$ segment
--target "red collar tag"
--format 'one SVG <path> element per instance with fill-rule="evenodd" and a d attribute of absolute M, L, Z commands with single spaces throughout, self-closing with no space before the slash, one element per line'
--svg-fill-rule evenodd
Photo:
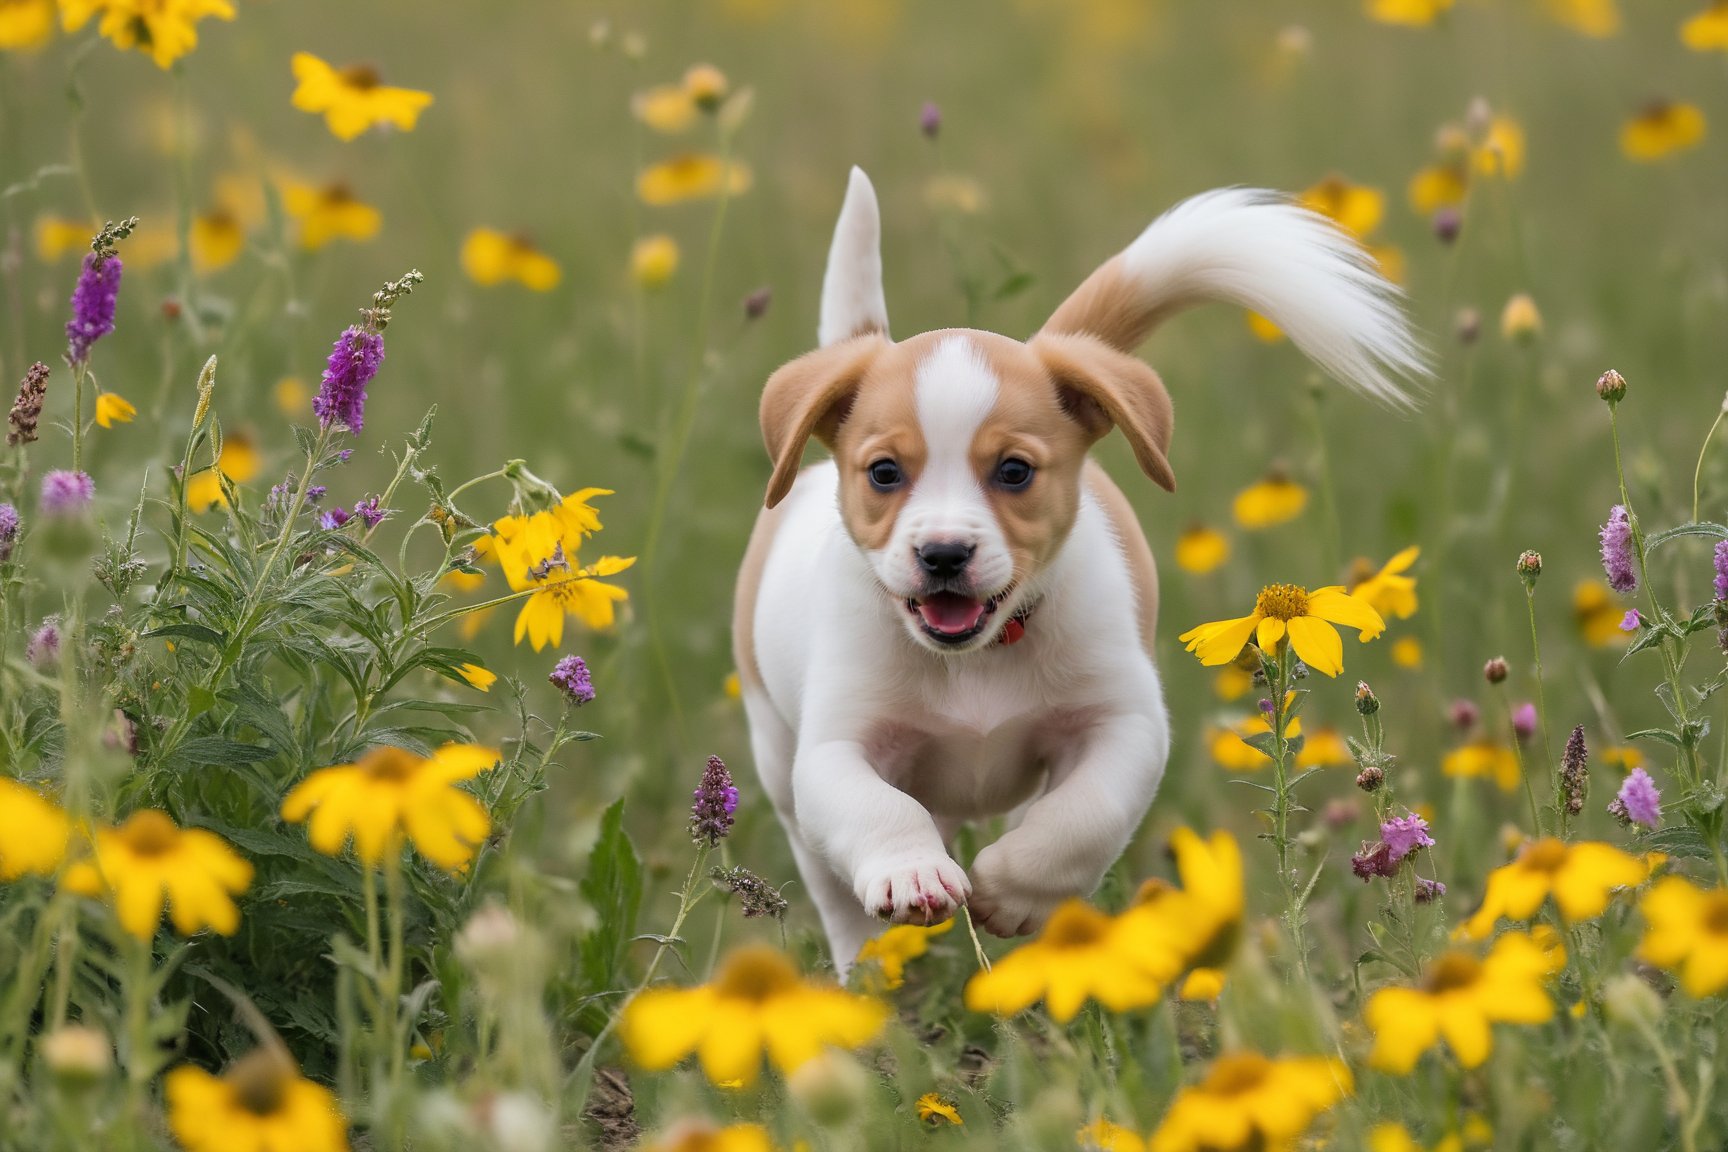
<path fill-rule="evenodd" d="M 1025 625 L 1021 616 L 1013 616 L 1006 622 L 998 639 L 998 645 L 1011 645 L 1023 639 L 1025 634 Z"/>

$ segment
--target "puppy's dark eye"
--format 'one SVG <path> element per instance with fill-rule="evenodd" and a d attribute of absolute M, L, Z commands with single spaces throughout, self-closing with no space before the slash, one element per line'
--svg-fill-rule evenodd
<path fill-rule="evenodd" d="M 867 470 L 869 480 L 874 488 L 882 492 L 891 491 L 900 485 L 903 475 L 897 463 L 888 459 L 881 459 L 871 463 Z"/>
<path fill-rule="evenodd" d="M 1025 489 L 1031 482 L 1035 473 L 1033 466 L 1027 462 L 1018 458 L 1009 458 L 999 464 L 995 478 L 998 485 L 1006 489 L 1017 491 Z"/>

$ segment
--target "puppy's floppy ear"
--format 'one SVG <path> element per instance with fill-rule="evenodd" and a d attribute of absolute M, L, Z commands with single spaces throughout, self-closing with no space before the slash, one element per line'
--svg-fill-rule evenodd
<path fill-rule="evenodd" d="M 796 478 L 806 444 L 813 435 L 825 444 L 829 444 L 867 370 L 889 343 L 881 334 L 869 333 L 814 351 L 781 367 L 768 379 L 760 405 L 760 420 L 766 446 L 774 467 L 766 495 L 766 507 L 773 508 L 784 498 Z"/>
<path fill-rule="evenodd" d="M 1034 337 L 1028 346 L 1045 366 L 1057 387 L 1064 409 L 1085 428 L 1094 441 L 1116 426 L 1123 430 L 1144 472 L 1164 489 L 1175 491 L 1175 479 L 1167 458 L 1173 426 L 1173 404 L 1158 375 L 1142 361 L 1116 350 L 1094 336 L 1045 334 Z"/>

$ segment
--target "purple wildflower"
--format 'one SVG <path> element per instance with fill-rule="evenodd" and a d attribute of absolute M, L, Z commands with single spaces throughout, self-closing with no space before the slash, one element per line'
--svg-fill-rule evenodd
<path fill-rule="evenodd" d="M 1514 708 L 1511 714 L 1511 723 L 1515 736 L 1520 743 L 1526 742 L 1534 736 L 1538 725 L 1538 713 L 1533 703 L 1526 702 Z"/>
<path fill-rule="evenodd" d="M 327 493 L 327 487 L 324 485 L 314 484 L 309 486 L 306 492 L 305 499 L 307 503 L 318 503 Z"/>
<path fill-rule="evenodd" d="M 1369 882 L 1375 877 L 1390 877 L 1396 874 L 1396 864 L 1391 855 L 1391 848 L 1383 841 L 1378 841 L 1372 844 L 1364 843 L 1362 849 L 1351 857 L 1351 867 L 1354 874 L 1365 882 Z"/>
<path fill-rule="evenodd" d="M 548 679 L 559 688 L 571 705 L 580 706 L 592 701 L 596 696 L 589 669 L 581 656 L 570 655 L 562 658 L 558 661 Z"/>
<path fill-rule="evenodd" d="M 67 360 L 74 366 L 87 362 L 91 346 L 103 336 L 113 331 L 117 301 L 123 267 L 121 259 L 116 255 L 91 252 L 84 257 L 82 268 L 71 300 L 72 316 L 65 328 L 68 341 Z"/>
<path fill-rule="evenodd" d="M 1262 698 L 1258 703 L 1258 708 L 1261 713 L 1267 717 L 1271 717 L 1274 711 L 1273 701 L 1268 698 Z"/>
<path fill-rule="evenodd" d="M 94 494 L 93 479 L 83 471 L 52 470 L 44 475 L 40 491 L 39 507 L 45 515 L 58 516 L 78 512 L 90 504 Z"/>
<path fill-rule="evenodd" d="M 384 357 L 384 342 L 381 334 L 350 326 L 335 341 L 322 376 L 320 389 L 313 401 L 313 410 L 324 425 L 341 424 L 354 434 L 360 433 L 363 427 L 367 385 L 375 376 Z"/>
<path fill-rule="evenodd" d="M 1434 846 L 1435 841 L 1429 836 L 1427 822 L 1422 816 L 1411 814 L 1381 823 L 1381 837 L 1390 854 L 1390 860 L 1394 865 L 1419 848 Z"/>
<path fill-rule="evenodd" d="M 739 793 L 724 762 L 718 756 L 710 756 L 700 783 L 694 791 L 690 829 L 693 840 L 699 843 L 705 839 L 711 847 L 727 835 L 734 823 L 734 816 L 739 800 Z"/>
<path fill-rule="evenodd" d="M 1608 811 L 1625 824 L 1637 823 L 1651 829 L 1659 828 L 1661 820 L 1660 794 L 1652 779 L 1641 766 L 1633 769 L 1621 786 L 1614 800 L 1608 806 Z"/>
<path fill-rule="evenodd" d="M 1728 540 L 1718 541 L 1714 551 L 1714 584 L 1715 598 L 1719 601 L 1728 601 Z"/>
<path fill-rule="evenodd" d="M 1630 633 L 1638 631 L 1642 627 L 1644 622 L 1640 613 L 1635 610 L 1628 610 L 1623 617 L 1619 625 L 1621 631 Z"/>
<path fill-rule="evenodd" d="M 16 508 L 8 503 L 0 503 L 0 564 L 9 560 L 19 533 L 20 521 Z"/>
<path fill-rule="evenodd" d="M 1435 902 L 1446 894 L 1446 884 L 1437 880 L 1431 880 L 1417 877 L 1414 896 L 1415 902 L 1419 904 L 1427 904 Z"/>
<path fill-rule="evenodd" d="M 328 531 L 334 531 L 344 526 L 350 518 L 350 514 L 341 507 L 337 506 L 324 512 L 319 519 L 320 527 Z"/>
<path fill-rule="evenodd" d="M 379 497 L 368 497 L 357 502 L 354 506 L 352 515 L 362 520 L 368 529 L 374 528 L 390 514 L 388 510 L 380 507 Z"/>
<path fill-rule="evenodd" d="M 1626 593 L 1636 589 L 1637 583 L 1632 546 L 1632 529 L 1626 508 L 1622 505 L 1614 505 L 1608 522 L 1600 529 L 1601 556 L 1608 582 L 1615 591 Z"/>
<path fill-rule="evenodd" d="M 8 414 L 7 445 L 15 447 L 33 442 L 37 439 L 37 428 L 46 397 L 46 387 L 50 372 L 48 365 L 36 361 L 30 366 L 21 382 L 17 396 Z"/>
<path fill-rule="evenodd" d="M 48 616 L 31 637 L 26 646 L 26 658 L 35 667 L 42 668 L 57 662 L 61 646 L 61 636 L 58 616 Z"/>
<path fill-rule="evenodd" d="M 939 106 L 933 102 L 926 101 L 922 107 L 919 120 L 920 130 L 927 138 L 934 140 L 939 134 L 942 122 L 942 114 Z"/>

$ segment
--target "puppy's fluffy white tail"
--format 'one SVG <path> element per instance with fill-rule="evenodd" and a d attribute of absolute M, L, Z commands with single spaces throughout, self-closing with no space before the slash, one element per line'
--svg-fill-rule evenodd
<path fill-rule="evenodd" d="M 1095 271 L 1052 315 L 1044 332 L 1089 334 L 1131 353 L 1163 319 L 1184 307 L 1212 300 L 1232 303 L 1266 316 L 1289 336 L 1295 345 L 1333 377 L 1395 407 L 1413 403 L 1409 382 L 1428 376 L 1424 355 L 1402 311 L 1400 290 L 1385 279 L 1359 244 L 1329 221 L 1273 191 L 1225 188 L 1189 199 L 1159 217 L 1128 248 Z"/>

